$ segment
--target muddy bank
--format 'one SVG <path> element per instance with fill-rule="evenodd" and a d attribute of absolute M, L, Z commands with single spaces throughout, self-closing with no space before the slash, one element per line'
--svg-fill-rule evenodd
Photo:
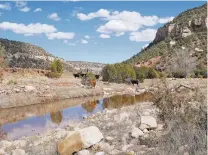
<path fill-rule="evenodd" d="M 3 93 L 0 94 L 1 101 L 0 102 L 0 108 L 4 109 L 6 108 L 10 108 L 38 104 L 50 103 L 51 102 L 64 100 L 69 99 L 79 98 L 86 97 L 102 95 L 103 93 L 102 89 L 98 88 L 93 89 L 79 88 L 62 87 L 62 88 L 53 89 L 47 92 L 42 92 L 36 89 L 35 87 L 31 86 L 32 89 L 35 89 L 30 91 L 25 91 L 13 93 L 9 94 Z M 15 88 L 15 90 L 13 89 L 15 91 L 21 91 L 20 88 Z M 21 88 L 24 89 L 24 88 L 25 87 Z"/>

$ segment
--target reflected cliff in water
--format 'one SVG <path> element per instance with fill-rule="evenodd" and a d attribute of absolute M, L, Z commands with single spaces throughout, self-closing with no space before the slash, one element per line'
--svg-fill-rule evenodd
<path fill-rule="evenodd" d="M 137 103 L 145 102 L 147 101 L 151 101 L 153 96 L 149 93 L 145 93 L 138 95 L 134 96 L 128 95 L 118 95 L 106 98 L 96 97 L 86 98 L 71 100 L 67 100 L 59 102 L 48 104 L 36 105 L 16 108 L 6 109 L 0 111 L 0 139 L 15 139 L 24 136 L 34 135 L 35 134 L 44 132 L 49 129 L 53 128 L 62 127 L 68 125 L 70 120 L 82 120 L 83 118 L 95 113 L 103 111 L 105 108 L 110 109 L 115 108 L 119 108 Z"/>

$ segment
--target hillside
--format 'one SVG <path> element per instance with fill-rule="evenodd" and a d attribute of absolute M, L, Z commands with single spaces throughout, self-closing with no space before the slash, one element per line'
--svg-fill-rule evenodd
<path fill-rule="evenodd" d="M 4 47 L 5 49 L 5 57 L 8 61 L 8 63 L 9 67 L 14 68 L 12 67 L 21 68 L 29 68 L 44 69 L 48 69 L 52 60 L 56 59 L 60 59 L 63 63 L 66 70 L 71 71 L 77 70 L 90 69 L 94 71 L 100 71 L 104 65 L 105 64 L 91 62 L 73 61 L 66 61 L 63 59 L 54 56 L 46 51 L 42 48 L 28 43 L 18 41 L 14 41 L 6 39 L 1 39 L 0 37 L 0 45 Z"/>
<path fill-rule="evenodd" d="M 180 14 L 176 17 L 173 20 L 157 30 L 156 36 L 152 43 L 149 44 L 146 48 L 141 50 L 140 52 L 124 62 L 126 63 L 130 63 L 139 67 L 142 66 L 152 66 L 161 71 L 165 71 L 171 63 L 171 61 L 174 57 L 175 53 L 180 50 L 187 50 L 190 54 L 190 55 L 196 59 L 196 63 L 202 65 L 206 65 L 207 63 L 206 57 L 207 51 L 207 27 L 206 23 L 207 17 L 207 4 L 203 4 L 205 5 L 199 7 L 188 10 Z"/>

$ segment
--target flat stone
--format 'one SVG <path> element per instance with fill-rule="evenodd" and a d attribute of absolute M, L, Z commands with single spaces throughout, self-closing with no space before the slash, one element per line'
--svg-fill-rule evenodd
<path fill-rule="evenodd" d="M 148 128 L 148 125 L 144 124 L 141 124 L 139 128 L 139 129 L 143 130 Z"/>
<path fill-rule="evenodd" d="M 144 133 L 138 128 L 134 127 L 131 132 L 131 136 L 134 138 L 139 138 L 139 137 L 144 135 Z"/>
<path fill-rule="evenodd" d="M 105 139 L 108 141 L 113 141 L 115 139 L 113 137 L 107 136 Z"/>
<path fill-rule="evenodd" d="M 144 124 L 148 125 L 148 127 L 149 129 L 153 129 L 157 128 L 157 123 L 155 118 L 151 116 L 141 116 L 141 123 Z"/>

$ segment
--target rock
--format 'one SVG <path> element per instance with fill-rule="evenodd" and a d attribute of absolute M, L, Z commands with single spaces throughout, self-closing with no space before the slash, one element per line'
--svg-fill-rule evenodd
<path fill-rule="evenodd" d="M 25 147 L 26 143 L 26 141 L 24 140 L 15 140 L 13 143 L 14 146 L 15 144 L 16 148 L 20 148 Z"/>
<path fill-rule="evenodd" d="M 12 155 L 25 155 L 26 154 L 24 150 L 20 149 L 16 149 L 12 151 Z"/>
<path fill-rule="evenodd" d="M 110 146 L 108 143 L 102 141 L 102 143 L 101 141 L 98 145 L 97 143 L 97 146 L 96 146 L 99 151 L 103 151 L 107 153 L 110 153 L 114 148 L 114 146 Z"/>
<path fill-rule="evenodd" d="M 5 155 L 6 154 L 3 148 L 1 148 L 0 151 L 0 155 Z"/>
<path fill-rule="evenodd" d="M 195 48 L 195 51 L 199 52 L 203 52 L 203 50 L 198 48 Z"/>
<path fill-rule="evenodd" d="M 127 150 L 126 155 L 134 155 L 135 154 L 134 151 L 128 151 Z"/>
<path fill-rule="evenodd" d="M 107 136 L 105 139 L 108 141 L 113 141 L 115 139 L 113 137 Z"/>
<path fill-rule="evenodd" d="M 163 124 L 158 124 L 157 129 L 157 131 L 162 131 L 164 129 Z"/>
<path fill-rule="evenodd" d="M 3 139 L 0 143 L 0 148 L 7 148 L 11 146 L 13 144 L 11 142 L 4 140 Z"/>
<path fill-rule="evenodd" d="M 144 129 L 143 131 L 144 133 L 148 133 L 150 132 L 146 129 Z"/>
<path fill-rule="evenodd" d="M 116 115 L 114 116 L 114 120 L 118 123 L 120 123 L 126 120 L 128 120 L 129 116 L 129 113 L 125 112 L 121 113 L 119 114 L 121 115 Z"/>
<path fill-rule="evenodd" d="M 190 153 L 186 152 L 182 155 L 190 155 L 188 154 Z"/>
<path fill-rule="evenodd" d="M 146 111 L 142 112 L 142 115 L 147 116 L 151 115 L 150 114 L 150 112 Z"/>
<path fill-rule="evenodd" d="M 148 125 L 144 124 L 141 124 L 139 128 L 139 129 L 143 130 L 148 128 Z"/>
<path fill-rule="evenodd" d="M 131 136 L 134 138 L 139 138 L 139 137 L 144 135 L 144 133 L 138 128 L 134 127 L 131 132 Z"/>
<path fill-rule="evenodd" d="M 149 129 L 153 129 L 157 128 L 157 123 L 155 118 L 151 116 L 141 116 L 141 123 L 144 124 L 148 125 L 148 127 Z"/>
<path fill-rule="evenodd" d="M 106 153 L 102 152 L 99 152 L 95 153 L 95 155 L 104 155 Z"/>
<path fill-rule="evenodd" d="M 77 155 L 90 155 L 90 152 L 87 150 L 82 150 L 78 152 Z"/>
<path fill-rule="evenodd" d="M 97 127 L 93 126 L 92 126 L 72 132 L 63 140 L 58 143 L 58 151 L 60 155 L 66 155 L 71 154 L 80 150 L 84 148 L 88 148 L 93 145 L 97 143 L 103 139 L 103 135 L 102 134 Z"/>
<path fill-rule="evenodd" d="M 36 88 L 32 86 L 25 86 L 24 91 L 27 92 L 32 92 L 36 91 Z"/>
<path fill-rule="evenodd" d="M 122 151 L 127 151 L 128 148 L 133 146 L 133 144 L 127 144 L 129 145 L 125 145 L 122 147 Z"/>
<path fill-rule="evenodd" d="M 13 92 L 18 93 L 22 90 L 19 90 L 21 89 L 15 88 L 14 87 Z"/>

